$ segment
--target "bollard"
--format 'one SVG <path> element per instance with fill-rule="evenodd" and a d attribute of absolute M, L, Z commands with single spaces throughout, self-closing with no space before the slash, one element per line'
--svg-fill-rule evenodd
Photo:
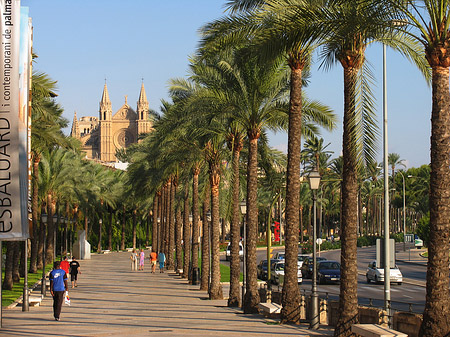
<path fill-rule="evenodd" d="M 192 273 L 192 285 L 198 285 L 199 281 L 199 268 L 193 268 Z"/>

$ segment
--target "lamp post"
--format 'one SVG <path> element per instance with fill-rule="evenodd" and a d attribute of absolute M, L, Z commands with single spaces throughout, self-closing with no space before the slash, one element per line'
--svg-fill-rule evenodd
<path fill-rule="evenodd" d="M 99 253 L 101 252 L 102 248 L 102 220 L 100 217 L 99 222 L 99 235 L 97 251 Z"/>
<path fill-rule="evenodd" d="M 387 75 L 386 62 L 386 45 L 383 43 L 383 166 L 384 188 L 384 299 L 385 309 L 389 315 L 390 293 L 390 270 L 389 227 L 389 203 L 388 158 L 388 140 L 387 117 L 387 83 L 386 79 Z"/>
<path fill-rule="evenodd" d="M 46 232 L 47 214 L 42 212 L 41 216 L 41 220 L 44 228 L 43 229 L 43 244 L 42 261 L 43 267 L 41 285 L 41 293 L 44 298 L 46 295 L 46 277 L 45 273 L 46 257 Z"/>
<path fill-rule="evenodd" d="M 403 251 L 406 251 L 406 215 L 405 196 L 405 179 L 404 175 L 401 171 L 397 171 L 401 174 L 402 178 L 403 186 L 403 232 L 404 236 L 403 245 Z"/>
<path fill-rule="evenodd" d="M 240 206 L 240 210 L 243 216 L 243 226 L 244 234 L 243 255 L 243 276 L 242 297 L 242 307 L 244 307 L 244 300 L 246 284 L 246 250 L 247 252 L 246 245 L 246 221 L 245 216 L 246 218 L 247 205 L 245 200 L 242 200 L 239 205 Z"/>
<path fill-rule="evenodd" d="M 208 237 L 208 241 L 209 253 L 208 251 L 209 257 L 209 266 L 208 285 L 208 293 L 210 293 L 211 279 L 212 275 L 211 260 L 211 236 L 212 232 L 211 223 L 211 213 L 210 209 L 207 213 L 207 225 L 209 229 L 208 232 L 209 233 Z"/>
<path fill-rule="evenodd" d="M 317 291 L 317 263 L 316 259 L 317 255 L 316 247 L 317 235 L 317 218 L 316 209 L 317 189 L 319 188 L 321 176 L 317 169 L 312 170 L 308 175 L 310 188 L 313 193 L 313 244 L 313 261 L 312 284 L 311 307 L 311 314 L 310 329 L 319 329 L 319 301 Z"/>

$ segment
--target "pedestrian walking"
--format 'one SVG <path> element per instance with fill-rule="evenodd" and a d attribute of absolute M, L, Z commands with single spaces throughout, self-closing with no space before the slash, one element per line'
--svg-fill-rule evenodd
<path fill-rule="evenodd" d="M 158 255 L 158 259 L 159 263 L 160 273 L 164 273 L 164 269 L 166 258 L 165 254 L 162 252 L 161 251 Z"/>
<path fill-rule="evenodd" d="M 54 268 L 50 274 L 49 278 L 50 280 L 50 291 L 53 298 L 53 314 L 56 321 L 60 321 L 60 316 L 65 292 L 68 288 L 67 283 L 67 275 L 64 270 L 60 268 L 60 261 L 56 261 L 54 264 Z"/>
<path fill-rule="evenodd" d="M 152 273 L 155 273 L 157 260 L 157 256 L 156 252 L 153 252 L 153 250 L 150 254 L 150 260 L 152 269 Z"/>
<path fill-rule="evenodd" d="M 71 278 L 72 288 L 77 287 L 77 279 L 78 273 L 81 274 L 81 270 L 80 265 L 76 259 L 77 258 L 73 257 L 71 262 L 70 263 L 70 272 Z"/>
<path fill-rule="evenodd" d="M 67 256 L 64 256 L 60 264 L 60 268 L 64 270 L 65 271 L 68 276 L 69 274 L 69 272 L 70 264 L 69 264 Z"/>
<path fill-rule="evenodd" d="M 131 266 L 131 271 L 136 271 L 137 269 L 137 254 L 135 249 L 133 249 L 131 255 L 130 254 Z"/>
<path fill-rule="evenodd" d="M 143 250 L 143 249 L 140 250 L 139 259 L 139 270 L 144 270 L 145 254 Z"/>

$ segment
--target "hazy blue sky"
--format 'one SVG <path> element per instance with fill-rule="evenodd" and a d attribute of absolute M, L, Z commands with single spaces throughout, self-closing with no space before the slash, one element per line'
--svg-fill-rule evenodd
<path fill-rule="evenodd" d="M 151 108 L 159 112 L 160 100 L 167 99 L 168 79 L 187 76 L 188 57 L 194 53 L 199 40 L 198 29 L 206 23 L 224 15 L 225 0 L 131 0 L 127 1 L 111 0 L 70 1 L 52 0 L 22 0 L 22 5 L 29 6 L 34 28 L 34 50 L 39 56 L 34 69 L 47 73 L 59 83 L 58 101 L 65 110 L 64 116 L 72 122 L 74 110 L 78 116 L 98 116 L 99 103 L 106 78 L 114 113 L 124 102 L 124 96 L 128 94 L 128 103 L 135 109 L 142 77 Z M 418 71 L 405 60 L 388 48 L 388 94 L 389 152 L 397 152 L 409 167 L 429 164 L 431 101 L 431 91 Z M 331 143 L 328 149 L 334 152 L 333 158 L 341 154 L 343 96 L 342 69 L 339 64 L 329 71 L 319 69 L 316 63 L 310 85 L 306 90 L 308 96 L 329 105 L 339 117 L 339 126 L 333 133 L 323 132 L 324 144 Z M 372 65 L 377 81 L 376 95 L 381 137 L 381 75 L 382 48 L 379 44 L 368 48 L 367 59 Z M 271 145 L 286 152 L 287 136 L 283 133 L 271 136 Z M 379 162 L 382 157 L 380 140 Z"/>

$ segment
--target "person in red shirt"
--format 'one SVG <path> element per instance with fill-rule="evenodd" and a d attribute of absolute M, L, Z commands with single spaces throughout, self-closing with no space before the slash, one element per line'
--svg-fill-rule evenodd
<path fill-rule="evenodd" d="M 66 255 L 65 257 L 64 255 L 63 259 L 60 264 L 60 269 L 63 269 L 66 273 L 68 276 L 69 272 L 69 266 L 70 266 Z"/>

